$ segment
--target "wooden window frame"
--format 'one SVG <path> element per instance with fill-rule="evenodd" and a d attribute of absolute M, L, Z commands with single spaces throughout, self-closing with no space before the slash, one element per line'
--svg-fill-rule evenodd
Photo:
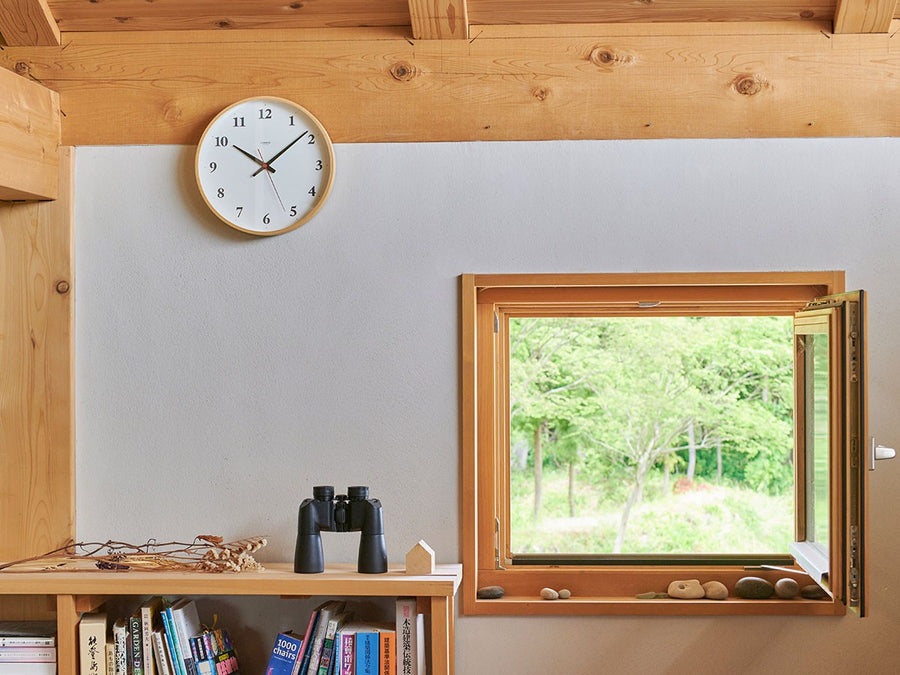
<path fill-rule="evenodd" d="M 552 275 L 461 275 L 461 363 L 462 537 L 464 572 L 461 607 L 464 614 L 528 615 L 543 614 L 723 615 L 728 614 L 841 615 L 847 610 L 839 600 L 746 600 L 733 597 L 734 583 L 743 576 L 760 576 L 774 581 L 789 575 L 804 585 L 816 583 L 795 565 L 793 574 L 741 564 L 584 564 L 508 566 L 500 521 L 506 518 L 508 508 L 502 481 L 508 486 L 508 441 L 503 422 L 506 417 L 495 412 L 504 408 L 506 392 L 496 385 L 509 358 L 495 336 L 495 323 L 500 315 L 516 313 L 559 315 L 561 307 L 570 316 L 602 314 L 612 316 L 654 315 L 793 315 L 817 297 L 844 292 L 844 273 L 839 271 L 814 272 L 574 274 Z M 731 591 L 728 600 L 639 600 L 635 595 L 649 591 L 664 591 L 673 579 L 721 580 Z M 538 595 L 542 587 L 571 589 L 571 599 L 546 602 Z M 500 585 L 505 590 L 502 599 L 477 599 L 477 588 Z"/>

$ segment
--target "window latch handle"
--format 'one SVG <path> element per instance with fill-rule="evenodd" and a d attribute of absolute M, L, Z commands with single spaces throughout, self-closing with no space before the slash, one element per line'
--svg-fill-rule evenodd
<path fill-rule="evenodd" d="M 869 470 L 874 472 L 876 460 L 884 460 L 896 458 L 896 449 L 880 445 L 876 445 L 875 437 L 872 437 L 870 446 L 869 461 Z"/>

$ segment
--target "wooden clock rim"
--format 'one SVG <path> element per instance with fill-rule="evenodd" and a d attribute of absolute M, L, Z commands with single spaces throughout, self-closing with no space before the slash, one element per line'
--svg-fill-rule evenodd
<path fill-rule="evenodd" d="M 292 100 L 283 97 L 263 95 L 243 98 L 228 105 L 216 114 L 203 130 L 196 145 L 194 164 L 195 181 L 201 196 L 213 215 L 233 229 L 256 236 L 273 236 L 283 234 L 299 228 L 315 216 L 329 197 L 335 176 L 335 161 L 333 145 L 329 134 L 318 118 L 304 106 Z M 199 156 L 201 146 L 206 140 L 211 128 L 225 115 L 235 108 L 252 101 L 273 101 L 283 103 L 302 112 L 317 130 L 325 142 L 328 165 L 328 172 L 325 184 L 314 204 L 303 216 L 287 227 L 272 231 L 261 231 L 244 228 L 230 221 L 217 210 L 209 200 L 200 180 Z"/>

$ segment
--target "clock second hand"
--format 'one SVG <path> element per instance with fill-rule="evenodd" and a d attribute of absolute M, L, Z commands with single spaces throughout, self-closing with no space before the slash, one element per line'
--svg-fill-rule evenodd
<path fill-rule="evenodd" d="M 269 179 L 270 183 L 281 206 L 283 212 L 286 210 L 276 187 L 271 173 L 267 171 L 266 175 Z M 269 168 L 268 164 L 263 160 L 262 166 L 258 172 L 265 168 Z M 257 147 L 257 151 L 262 159 L 261 151 Z M 274 169 L 270 169 L 271 172 L 274 172 Z"/>

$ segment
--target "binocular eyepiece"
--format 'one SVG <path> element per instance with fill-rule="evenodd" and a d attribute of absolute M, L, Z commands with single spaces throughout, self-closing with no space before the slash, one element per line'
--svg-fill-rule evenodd
<path fill-rule="evenodd" d="M 370 499 L 368 486 L 350 486 L 346 495 L 334 495 L 334 486 L 314 486 L 312 499 L 307 498 L 300 504 L 298 519 L 298 533 L 295 551 L 294 568 L 295 573 L 319 573 L 324 571 L 324 558 L 321 540 L 321 531 L 334 531 L 338 532 L 361 531 L 358 559 L 358 572 L 370 574 L 387 572 L 387 558 L 385 546 L 381 503 L 376 499 Z"/>

